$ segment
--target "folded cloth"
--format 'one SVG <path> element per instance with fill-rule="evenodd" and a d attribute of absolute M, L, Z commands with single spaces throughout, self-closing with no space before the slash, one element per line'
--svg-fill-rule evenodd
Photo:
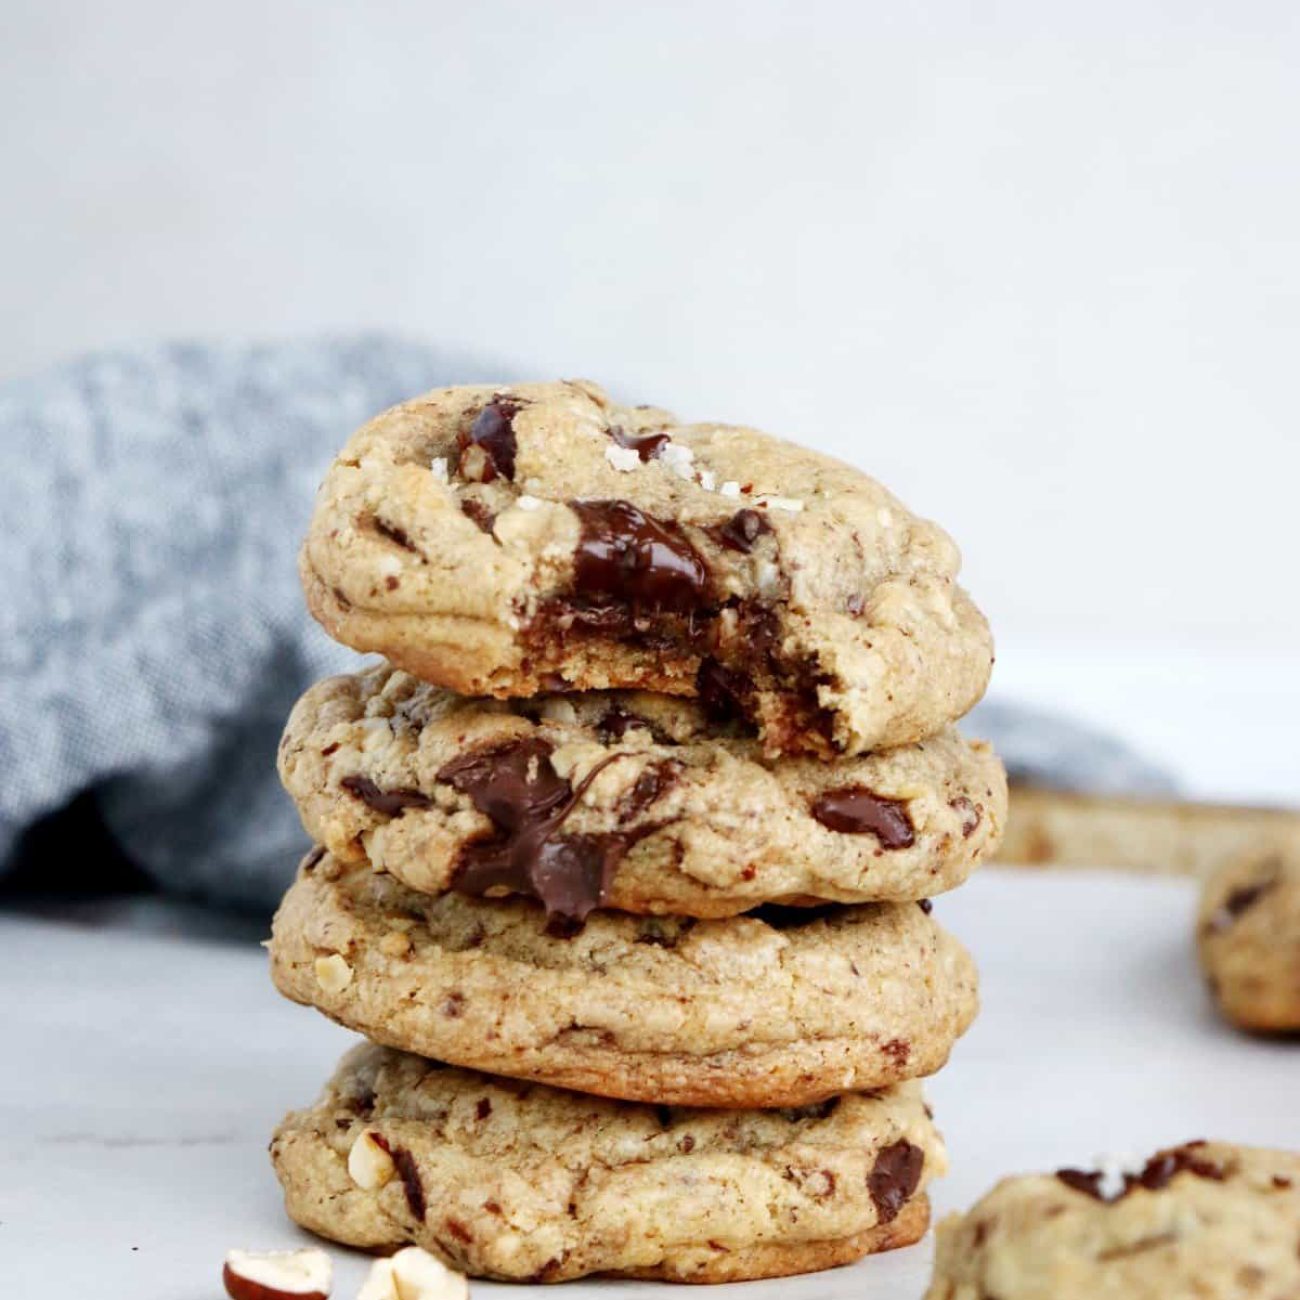
<path fill-rule="evenodd" d="M 468 368 L 399 338 L 367 336 L 258 346 L 178 345 L 90 356 L 34 378 L 0 386 L 0 443 L 8 452 L 0 487 L 0 535 L 6 540 L 0 599 L 0 861 L 10 858 L 18 834 L 33 821 L 91 789 L 107 827 L 128 856 L 166 887 L 236 905 L 269 907 L 289 880 L 304 835 L 274 776 L 275 743 L 294 700 L 312 679 L 357 661 L 318 632 L 304 611 L 294 559 L 323 469 L 354 426 L 385 406 L 436 385 L 465 380 Z M 60 863 L 41 864 L 41 887 L 60 888 Z"/>
<path fill-rule="evenodd" d="M 508 379 L 397 339 L 367 336 L 258 346 L 180 345 L 91 356 L 35 378 L 0 386 L 0 443 L 8 453 L 0 483 L 0 532 L 6 548 L 0 580 L 0 864 L 33 821 L 91 798 L 114 845 L 162 887 L 197 898 L 259 910 L 274 907 L 306 842 L 291 803 L 278 788 L 273 759 L 283 723 L 297 696 L 318 676 L 355 667 L 358 657 L 328 641 L 305 614 L 294 559 L 323 469 L 355 425 L 395 401 L 440 384 Z M 974 726 L 1004 747 L 1010 767 L 1062 780 L 1106 773 L 1121 782 L 1145 775 L 1112 743 L 1005 707 L 991 710 Z M 73 864 L 65 838 L 35 866 L 41 889 L 93 882 L 102 842 Z"/>

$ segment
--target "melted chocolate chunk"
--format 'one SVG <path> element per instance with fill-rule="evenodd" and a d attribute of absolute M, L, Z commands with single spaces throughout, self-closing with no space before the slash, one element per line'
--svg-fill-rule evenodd
<path fill-rule="evenodd" d="M 812 815 L 822 825 L 835 832 L 849 834 L 874 834 L 883 848 L 894 850 L 909 847 L 914 843 L 914 829 L 904 801 L 885 798 L 862 786 L 848 786 L 822 792 L 812 803 Z"/>
<path fill-rule="evenodd" d="M 1227 1176 L 1222 1168 L 1195 1153 L 1204 1142 L 1189 1142 L 1182 1146 L 1158 1152 L 1149 1159 L 1140 1172 L 1123 1174 L 1123 1185 L 1109 1196 L 1103 1187 L 1104 1173 L 1066 1168 L 1056 1171 L 1056 1177 L 1065 1185 L 1110 1205 L 1139 1187 L 1151 1191 L 1163 1190 L 1177 1173 L 1186 1172 L 1205 1179 L 1222 1182 Z"/>
<path fill-rule="evenodd" d="M 478 445 L 485 451 L 495 472 L 506 479 L 513 480 L 515 475 L 517 442 L 512 425 L 513 418 L 521 408 L 520 402 L 504 397 L 497 397 L 482 408 L 476 417 L 466 439 L 466 443 Z"/>
<path fill-rule="evenodd" d="M 575 557 L 575 586 L 577 593 L 598 606 L 613 601 L 656 610 L 683 612 L 699 609 L 707 603 L 709 590 L 707 567 L 676 524 L 654 520 L 629 502 L 618 500 L 570 502 L 581 523 L 581 534 Z"/>
<path fill-rule="evenodd" d="M 373 780 L 363 775 L 355 774 L 341 778 L 340 785 L 375 811 L 388 816 L 398 816 L 407 808 L 424 809 L 431 807 L 431 800 L 420 791 L 408 788 L 382 789 Z"/>
<path fill-rule="evenodd" d="M 867 1180 L 868 1190 L 877 1210 L 879 1223 L 884 1224 L 893 1221 L 914 1193 L 919 1183 L 924 1163 L 924 1151 L 902 1138 L 880 1151 Z"/>
<path fill-rule="evenodd" d="M 917 900 L 918 905 L 922 912 L 928 915 L 932 913 L 933 909 L 933 903 L 931 899 L 927 898 Z"/>
<path fill-rule="evenodd" d="M 416 1162 L 410 1151 L 402 1147 L 392 1147 L 390 1154 L 401 1180 L 410 1212 L 417 1222 L 423 1222 L 426 1212 L 426 1201 L 424 1189 Z"/>
<path fill-rule="evenodd" d="M 635 451 L 643 463 L 647 462 L 657 456 L 664 445 L 672 440 L 667 433 L 661 432 L 638 435 L 631 434 L 619 426 L 612 426 L 607 430 L 611 438 L 619 447 Z"/>
<path fill-rule="evenodd" d="M 494 833 L 464 846 L 457 872 L 456 889 L 477 897 L 499 887 L 538 898 L 545 905 L 554 933 L 564 930 L 564 922 L 580 922 L 604 901 L 613 874 L 630 846 L 657 826 L 599 834 L 560 834 L 561 826 L 598 772 L 621 755 L 610 755 L 595 766 L 576 789 L 556 772 L 549 758 L 553 747 L 542 738 L 527 738 L 495 748 L 465 755 L 448 762 L 436 775 L 462 793 L 493 823 Z"/>
<path fill-rule="evenodd" d="M 376 516 L 373 521 L 375 531 L 403 549 L 418 555 L 421 553 L 404 530 L 380 517 Z"/>
<path fill-rule="evenodd" d="M 729 549 L 743 553 L 749 553 L 760 536 L 772 531 L 770 523 L 761 512 L 750 508 L 739 510 L 727 523 L 717 526 L 716 535 L 720 543 Z"/>

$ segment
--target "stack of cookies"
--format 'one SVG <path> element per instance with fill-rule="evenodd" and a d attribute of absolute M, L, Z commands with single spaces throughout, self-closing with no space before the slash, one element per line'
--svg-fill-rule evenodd
<path fill-rule="evenodd" d="M 618 407 L 590 383 L 444 389 L 384 413 L 353 436 L 324 481 L 300 566 L 310 609 L 335 638 L 386 662 L 315 685 L 293 710 L 280 751 L 281 775 L 318 847 L 305 861 L 276 918 L 271 949 L 276 986 L 371 1040 L 347 1055 L 317 1104 L 284 1120 L 271 1148 L 292 1217 L 325 1237 L 374 1250 L 415 1242 L 475 1276 L 555 1281 L 598 1272 L 694 1281 L 735 1280 L 813 1270 L 918 1239 L 929 1221 L 926 1188 L 946 1159 L 916 1079 L 938 1069 L 977 1011 L 976 976 L 967 952 L 932 919 L 929 897 L 959 885 L 996 843 L 1005 814 L 1005 779 L 995 756 L 951 727 L 983 692 L 992 662 L 988 626 L 955 581 L 959 555 L 949 539 L 855 469 L 758 432 L 719 425 L 680 426 L 663 410 Z"/>

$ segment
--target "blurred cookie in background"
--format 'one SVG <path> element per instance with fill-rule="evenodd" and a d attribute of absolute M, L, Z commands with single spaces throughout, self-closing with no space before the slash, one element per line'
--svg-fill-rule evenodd
<path fill-rule="evenodd" d="M 1211 991 L 1224 1017 L 1247 1030 L 1270 1032 L 1300 1032 L 1300 840 L 1246 854 L 1215 873 L 1204 886 L 1198 914 L 1197 941 L 1199 957 Z"/>

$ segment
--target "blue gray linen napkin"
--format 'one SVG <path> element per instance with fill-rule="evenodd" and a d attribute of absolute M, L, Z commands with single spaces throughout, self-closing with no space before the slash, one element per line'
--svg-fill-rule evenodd
<path fill-rule="evenodd" d="M 400 339 L 364 336 L 269 345 L 176 345 L 90 356 L 34 378 L 0 386 L 0 535 L 6 545 L 0 599 L 0 864 L 28 825 L 89 791 L 114 842 L 161 886 L 194 897 L 252 909 L 274 906 L 306 841 L 273 770 L 276 745 L 289 708 L 312 679 L 356 664 L 356 656 L 328 641 L 304 612 L 294 558 L 323 469 L 353 427 L 389 404 L 440 384 L 504 379 Z M 1158 779 L 1107 738 L 1063 730 L 1059 721 L 1004 706 L 989 706 L 971 724 L 999 744 L 1014 769 L 1065 784 L 1132 789 Z M 42 883 L 55 892 L 72 873 L 65 862 L 41 863 Z"/>

